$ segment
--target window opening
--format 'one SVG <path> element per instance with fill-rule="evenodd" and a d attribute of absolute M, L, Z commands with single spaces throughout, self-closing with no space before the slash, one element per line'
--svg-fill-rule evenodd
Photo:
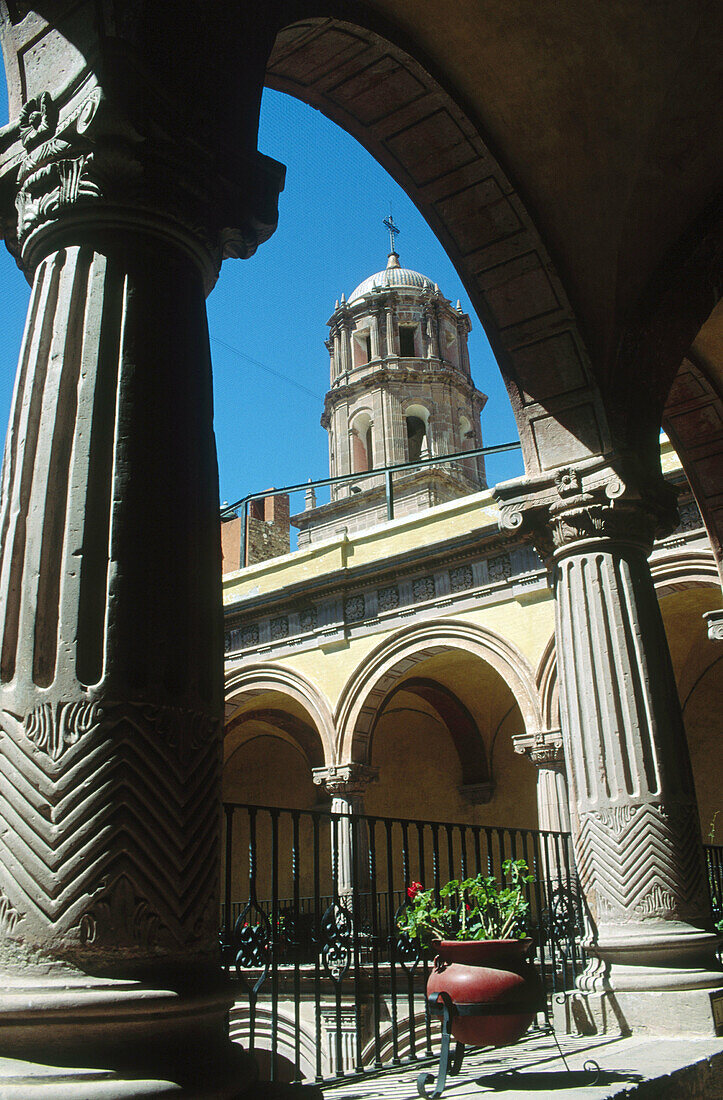
<path fill-rule="evenodd" d="M 400 357 L 415 357 L 415 331 L 414 327 L 408 326 L 400 326 L 399 331 L 399 335 Z"/>

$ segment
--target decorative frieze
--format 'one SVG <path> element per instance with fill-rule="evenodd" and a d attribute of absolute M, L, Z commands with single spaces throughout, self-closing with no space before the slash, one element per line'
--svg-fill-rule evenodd
<path fill-rule="evenodd" d="M 365 602 L 365 598 L 363 594 L 347 597 L 344 602 L 344 618 L 347 623 L 351 623 L 363 620 L 366 613 Z"/>
<path fill-rule="evenodd" d="M 378 608 L 380 612 L 390 611 L 399 607 L 400 601 L 399 589 L 397 585 L 389 585 L 382 588 L 378 589 Z"/>
<path fill-rule="evenodd" d="M 490 582 L 506 581 L 512 576 L 512 565 L 509 553 L 505 553 L 488 558 L 488 574 Z"/>
<path fill-rule="evenodd" d="M 450 588 L 452 592 L 457 592 L 466 590 L 472 587 L 474 582 L 472 566 L 467 564 L 449 570 Z"/>
<path fill-rule="evenodd" d="M 435 598 L 436 592 L 434 578 L 433 576 L 426 576 L 417 578 L 412 580 L 412 596 L 415 603 L 431 600 Z"/>
<path fill-rule="evenodd" d="M 225 650 L 227 654 L 270 644 L 289 644 L 294 635 L 310 634 L 334 624 L 340 626 L 371 622 L 378 616 L 397 612 L 400 617 L 413 614 L 413 604 L 433 602 L 440 608 L 451 605 L 453 599 L 464 598 L 464 594 L 476 590 L 479 598 L 489 597 L 495 589 L 483 585 L 520 576 L 520 583 L 538 583 L 542 566 L 533 551 L 523 547 L 512 552 L 466 561 L 438 573 L 406 578 L 361 592 L 353 592 L 336 601 L 327 599 L 288 614 L 288 631 L 283 635 L 283 628 L 272 626 L 281 616 L 240 625 L 227 631 L 225 635 Z M 233 608 L 228 608 L 227 617 L 234 614 Z"/>
<path fill-rule="evenodd" d="M 679 527 L 675 530 L 682 532 L 700 529 L 704 526 L 700 510 L 695 500 L 691 499 L 678 505 L 678 509 L 680 520 Z"/>
<path fill-rule="evenodd" d="M 279 641 L 289 636 L 289 621 L 288 616 L 279 616 L 270 620 L 270 635 L 272 641 Z"/>
<path fill-rule="evenodd" d="M 318 616 L 316 607 L 309 607 L 301 610 L 299 614 L 299 622 L 301 631 L 305 633 L 316 630 L 317 626 Z"/>

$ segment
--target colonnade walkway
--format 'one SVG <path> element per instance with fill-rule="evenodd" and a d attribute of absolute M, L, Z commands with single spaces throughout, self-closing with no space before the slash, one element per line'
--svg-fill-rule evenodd
<path fill-rule="evenodd" d="M 514 1046 L 494 1049 L 479 1049 L 466 1054 L 459 1076 L 448 1077 L 443 1097 L 453 1100 L 499 1096 L 507 1100 L 548 1100 L 553 1097 L 563 1100 L 603 1100 L 638 1097 L 642 1100 L 716 1100 L 723 1096 L 723 1037 L 706 1039 L 685 1037 L 585 1037 L 555 1036 L 549 1031 L 535 1030 Z M 418 1100 L 417 1078 L 424 1069 L 436 1075 L 437 1061 L 381 1071 L 358 1080 L 323 1085 L 324 1100 Z M 428 1084 L 428 1092 L 431 1097 L 434 1083 Z"/>

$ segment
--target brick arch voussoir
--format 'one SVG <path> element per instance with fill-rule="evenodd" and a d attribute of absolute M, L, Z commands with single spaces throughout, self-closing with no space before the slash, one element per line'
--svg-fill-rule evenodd
<path fill-rule="evenodd" d="M 404 675 L 423 661 L 438 654 L 458 650 L 475 656 L 493 668 L 507 683 L 519 707 L 527 734 L 538 734 L 543 728 L 542 712 L 533 669 L 526 657 L 505 638 L 486 628 L 449 620 L 439 620 L 405 628 L 387 639 L 366 657 L 347 682 L 341 694 L 335 713 L 337 733 L 336 755 L 340 763 L 368 763 L 373 729 L 380 710 L 389 694 Z"/>
<path fill-rule="evenodd" d="M 279 31 L 267 68 L 266 84 L 313 105 L 355 137 L 401 185 L 429 223 L 455 265 L 486 330 L 507 386 L 519 430 L 527 473 L 531 475 L 611 450 L 607 419 L 585 346 L 560 277 L 523 201 L 487 145 L 476 122 L 422 64 L 393 42 L 362 26 L 332 18 L 318 17 L 298 20 Z"/>
<path fill-rule="evenodd" d="M 336 739 L 333 713 L 327 698 L 311 681 L 297 672 L 270 664 L 228 669 L 225 678 L 225 697 L 227 704 L 240 697 L 250 698 L 271 691 L 286 695 L 302 706 L 319 736 L 322 748 L 324 767 L 333 765 Z"/>

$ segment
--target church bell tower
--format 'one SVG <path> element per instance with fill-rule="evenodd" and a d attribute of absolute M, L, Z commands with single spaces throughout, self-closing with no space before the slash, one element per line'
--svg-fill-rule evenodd
<path fill-rule="evenodd" d="M 394 238 L 398 230 L 391 218 L 384 222 L 390 232 L 390 251 L 385 269 L 362 281 L 346 300 L 343 294 L 329 320 L 330 387 L 327 393 L 321 423 L 329 435 L 329 476 L 363 474 L 378 468 L 440 457 L 440 462 L 393 474 L 395 518 L 486 488 L 483 460 L 479 457 L 444 464 L 444 455 L 481 448 L 480 413 L 487 399 L 472 383 L 467 344 L 471 323 L 458 302 L 454 308 L 430 279 L 415 271 L 401 267 Z M 299 547 L 336 535 L 344 528 L 351 532 L 382 522 L 387 518 L 384 475 L 333 486 L 329 503 L 316 508 L 312 494 L 308 494 L 306 510 L 290 520 L 299 530 Z"/>

